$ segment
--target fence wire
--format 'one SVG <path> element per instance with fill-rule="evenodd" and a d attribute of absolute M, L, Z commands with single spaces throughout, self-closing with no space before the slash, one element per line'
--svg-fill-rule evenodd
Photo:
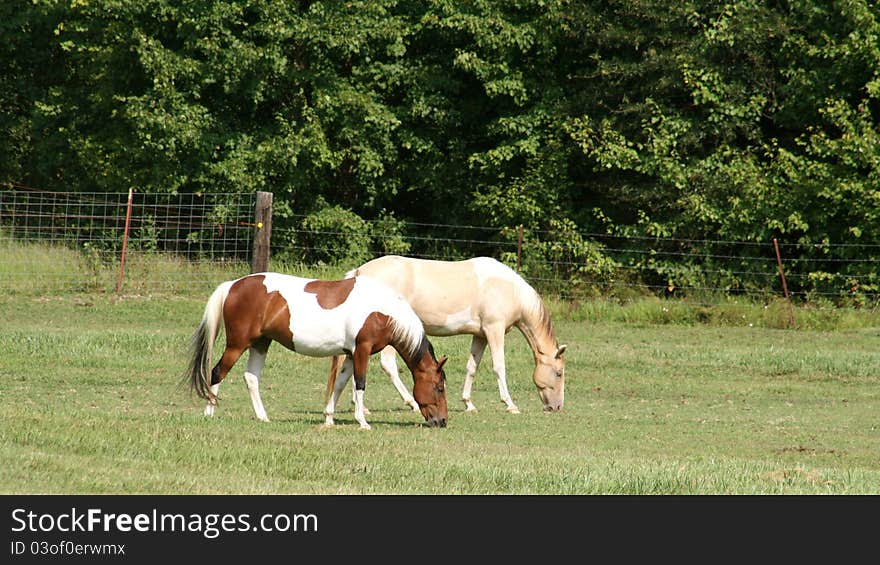
<path fill-rule="evenodd" d="M 21 291 L 108 290 L 115 287 L 120 266 L 128 204 L 128 193 L 66 193 L 19 189 L 0 192 L 0 289 Z M 243 274 L 248 272 L 252 249 L 254 196 L 230 194 L 148 194 L 133 192 L 126 255 L 124 287 L 129 292 L 181 291 L 201 281 L 216 285 L 216 269 Z"/>
<path fill-rule="evenodd" d="M 276 215 L 272 233 L 272 268 L 307 273 L 320 266 L 330 276 L 339 276 L 370 258 L 393 253 L 434 260 L 457 260 L 481 255 L 494 257 L 519 270 L 539 291 L 566 299 L 651 295 L 680 298 L 707 305 L 730 299 L 770 300 L 784 293 L 772 242 L 633 236 L 572 231 L 525 230 L 520 243 L 516 228 L 379 220 L 352 222 L 314 222 L 312 215 Z M 15 186 L 0 193 L 0 289 L 9 292 L 113 291 L 117 283 L 129 193 L 73 193 L 47 192 Z M 253 247 L 255 194 L 147 194 L 133 193 L 123 292 L 138 293 L 204 291 L 221 281 L 249 273 Z M 780 241 L 788 290 L 797 301 L 876 306 L 878 300 L 880 251 L 879 244 L 846 242 L 814 244 Z"/>

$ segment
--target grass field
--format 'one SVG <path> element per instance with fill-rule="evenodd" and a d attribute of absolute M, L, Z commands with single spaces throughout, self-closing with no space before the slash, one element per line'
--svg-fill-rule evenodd
<path fill-rule="evenodd" d="M 263 398 L 272 423 L 255 421 L 243 379 L 243 359 L 223 386 L 216 418 L 202 418 L 202 405 L 180 383 L 189 336 L 198 323 L 206 297 L 117 298 L 99 294 L 67 294 L 51 298 L 11 295 L 0 298 L 0 490 L 4 493 L 536 493 L 718 494 L 725 493 L 880 493 L 880 328 L 873 326 L 832 331 L 780 330 L 760 326 L 639 323 L 592 319 L 587 310 L 556 318 L 557 332 L 567 347 L 566 406 L 561 413 L 545 414 L 531 379 L 532 356 L 516 329 L 507 339 L 508 382 L 522 415 L 505 414 L 489 364 L 480 367 L 474 393 L 478 413 L 465 413 L 459 400 L 469 338 L 434 338 L 437 354 L 448 354 L 450 421 L 446 430 L 422 427 L 422 417 L 407 410 L 374 359 L 366 382 L 371 432 L 357 428 L 346 392 L 334 428 L 322 428 L 323 391 L 329 362 L 271 347 L 262 383 Z"/>

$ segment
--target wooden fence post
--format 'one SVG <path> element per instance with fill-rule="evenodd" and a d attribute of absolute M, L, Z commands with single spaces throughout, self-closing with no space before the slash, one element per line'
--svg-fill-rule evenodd
<path fill-rule="evenodd" d="M 130 188 L 128 193 L 126 211 L 126 215 L 121 254 L 120 264 L 116 289 L 117 294 L 120 294 L 122 287 L 128 240 L 132 208 L 133 194 L 133 189 Z"/>
<path fill-rule="evenodd" d="M 773 238 L 773 243 L 778 265 L 779 272 L 785 298 L 788 303 L 789 317 L 788 323 L 789 327 L 794 327 L 795 322 L 794 318 L 793 307 L 787 287 L 786 280 L 784 274 L 782 262 L 777 240 L 776 238 Z"/>
<path fill-rule="evenodd" d="M 256 193 L 256 200 L 254 221 L 255 229 L 253 244 L 252 273 L 265 272 L 269 270 L 270 243 L 271 238 L 273 193 L 261 191 Z"/>

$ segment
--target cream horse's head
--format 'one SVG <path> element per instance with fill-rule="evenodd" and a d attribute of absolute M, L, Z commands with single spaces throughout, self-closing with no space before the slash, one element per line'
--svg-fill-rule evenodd
<path fill-rule="evenodd" d="M 544 411 L 551 412 L 561 410 L 564 404 L 565 366 L 564 353 L 567 345 L 560 345 L 553 355 L 540 354 L 537 360 L 533 378 L 544 405 Z"/>

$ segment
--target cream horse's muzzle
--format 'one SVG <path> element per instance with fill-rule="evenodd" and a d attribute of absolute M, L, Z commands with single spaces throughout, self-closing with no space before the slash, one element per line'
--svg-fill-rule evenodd
<path fill-rule="evenodd" d="M 539 394 L 544 405 L 542 410 L 545 412 L 557 412 L 562 410 L 564 402 L 564 396 L 560 394 L 556 394 L 556 392 L 549 389 L 539 389 Z"/>

